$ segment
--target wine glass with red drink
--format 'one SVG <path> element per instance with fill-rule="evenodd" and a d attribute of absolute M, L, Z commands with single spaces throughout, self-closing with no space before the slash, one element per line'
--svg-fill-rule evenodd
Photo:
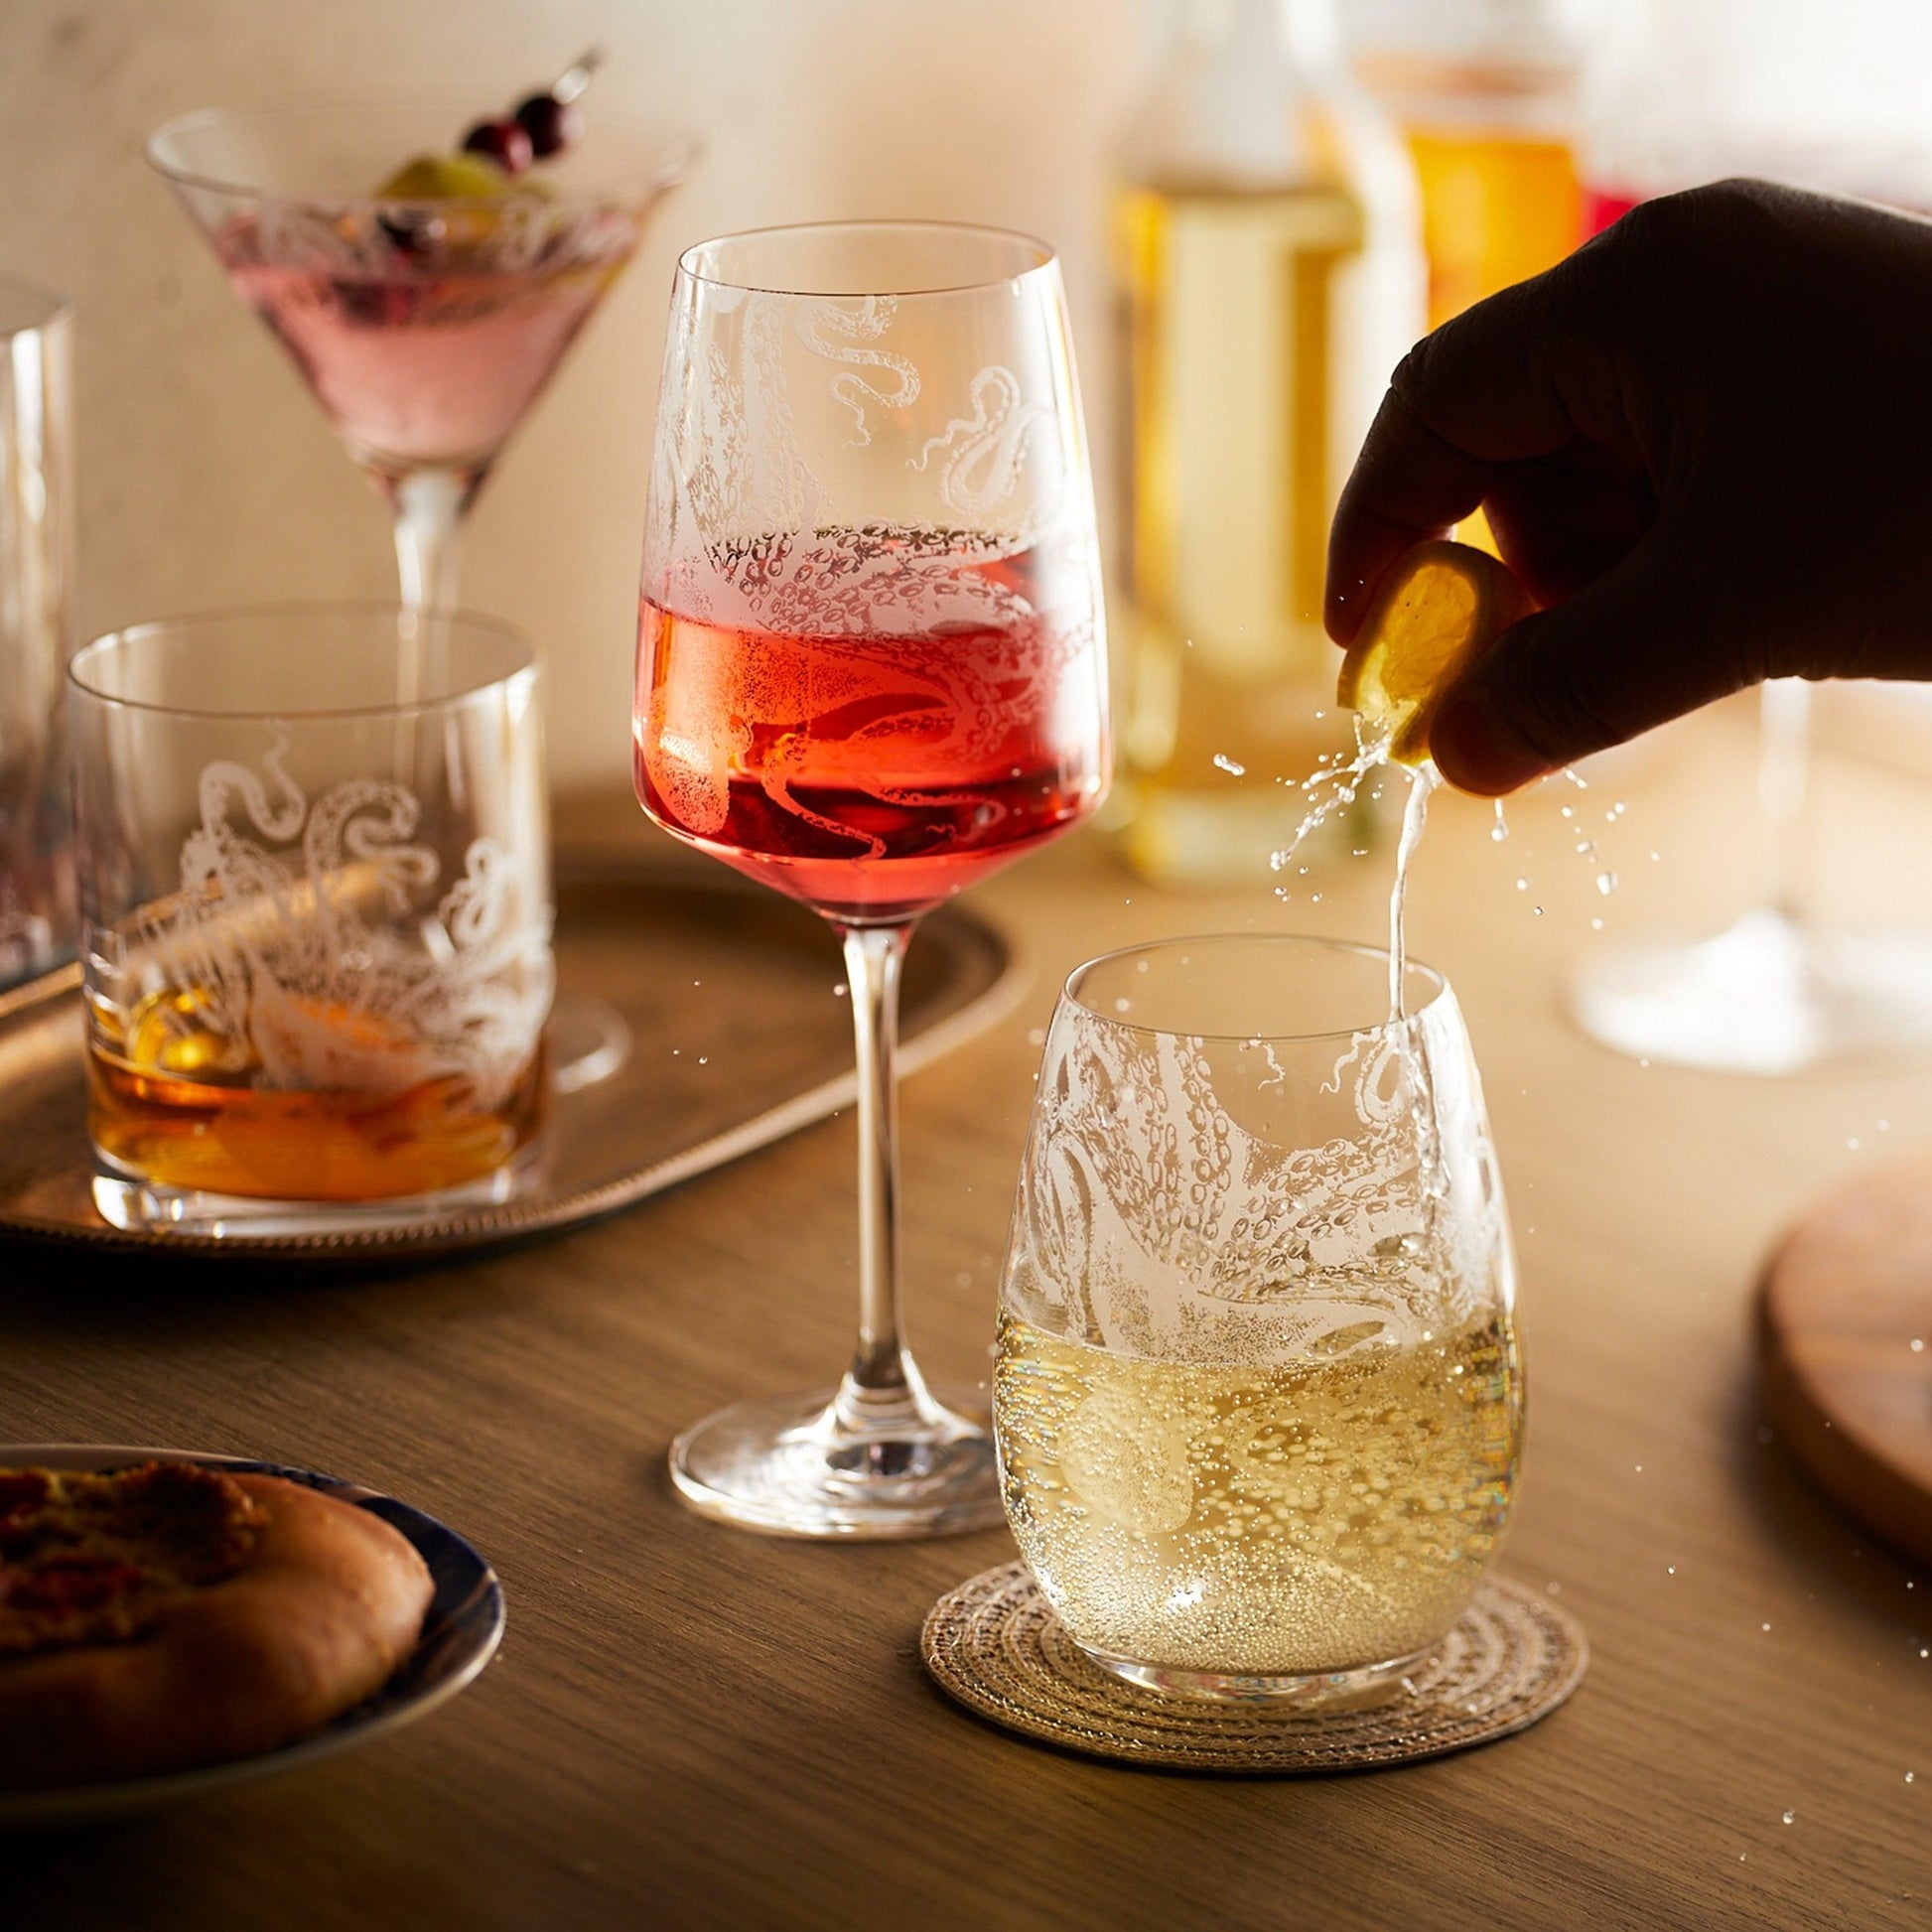
<path fill-rule="evenodd" d="M 672 1477 L 699 1511 L 759 1530 L 810 1536 L 906 1537 L 982 1528 L 1002 1516 L 986 1424 L 931 1395 L 900 1338 L 894 1046 L 900 963 L 920 915 L 1081 821 L 1099 801 L 1107 776 L 1106 672 L 1092 494 L 1060 276 L 1049 248 L 998 230 L 923 223 L 844 223 L 726 236 L 688 251 L 676 279 L 657 423 L 640 606 L 635 732 L 637 792 L 665 830 L 821 912 L 842 939 L 856 1027 L 859 1080 L 861 1322 L 855 1356 L 836 1389 L 742 1403 L 696 1425 L 672 1445 Z"/>

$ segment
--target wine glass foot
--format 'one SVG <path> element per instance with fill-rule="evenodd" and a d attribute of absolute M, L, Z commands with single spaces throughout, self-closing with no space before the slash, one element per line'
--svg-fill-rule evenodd
<path fill-rule="evenodd" d="M 993 1445 L 985 1423 L 929 1400 L 919 1413 L 856 1428 L 841 1418 L 835 1394 L 828 1392 L 749 1400 L 712 1415 L 683 1433 L 670 1447 L 669 1471 L 683 1501 L 700 1514 L 761 1533 L 812 1538 L 868 1540 L 961 1534 L 998 1526 L 1004 1519 Z"/>
<path fill-rule="evenodd" d="M 1704 941 L 1629 949 L 1611 955 L 1578 975 L 1570 990 L 1571 1013 L 1586 1035 L 1626 1055 L 1707 1070 L 1778 1076 L 1856 1064 L 1895 1064 L 1932 1055 L 1932 934 L 1824 934 L 1771 909 L 1759 907 Z"/>
<path fill-rule="evenodd" d="M 556 1093 L 574 1093 L 608 1079 L 625 1064 L 634 1040 L 628 1023 L 613 1005 L 595 996 L 563 987 L 554 996 L 548 1031 L 551 1086 Z"/>

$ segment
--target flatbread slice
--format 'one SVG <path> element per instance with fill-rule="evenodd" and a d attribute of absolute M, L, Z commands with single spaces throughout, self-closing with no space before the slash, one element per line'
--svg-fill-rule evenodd
<path fill-rule="evenodd" d="M 275 1749 L 313 1731 L 378 1690 L 416 1646 L 434 1589 L 427 1568 L 407 1538 L 370 1512 L 279 1477 L 221 1474 L 243 1498 L 252 1545 L 238 1567 L 210 1584 L 187 1583 L 148 1606 L 137 1635 L 76 1642 L 61 1640 L 24 1654 L 0 1654 L 0 1788 L 40 1788 L 152 1775 Z"/>

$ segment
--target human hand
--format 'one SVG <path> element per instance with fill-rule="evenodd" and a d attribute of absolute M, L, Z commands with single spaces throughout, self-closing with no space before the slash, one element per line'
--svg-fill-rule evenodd
<path fill-rule="evenodd" d="M 1451 686 L 1430 732 L 1443 774 L 1465 790 L 1494 795 L 1769 675 L 1932 678 L 1932 221 L 1761 183 L 1728 182 L 1644 204 L 1555 269 L 1483 302 L 1427 337 L 1401 363 L 1340 500 L 1329 544 L 1326 626 L 1340 644 L 1352 640 L 1379 576 L 1400 552 L 1483 505 L 1502 552 L 1541 610 L 1513 626 Z"/>

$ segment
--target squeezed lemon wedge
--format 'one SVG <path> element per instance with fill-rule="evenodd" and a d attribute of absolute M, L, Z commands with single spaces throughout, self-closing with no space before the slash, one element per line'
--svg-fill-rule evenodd
<path fill-rule="evenodd" d="M 1337 684 L 1337 702 L 1358 711 L 1373 734 L 1386 737 L 1389 758 L 1404 764 L 1420 764 L 1430 757 L 1429 735 L 1440 700 L 1449 685 L 1508 627 L 1535 608 L 1508 567 L 1487 552 L 1445 539 L 1415 544 L 1389 567 L 1366 615 L 1361 629 L 1344 656 Z"/>

